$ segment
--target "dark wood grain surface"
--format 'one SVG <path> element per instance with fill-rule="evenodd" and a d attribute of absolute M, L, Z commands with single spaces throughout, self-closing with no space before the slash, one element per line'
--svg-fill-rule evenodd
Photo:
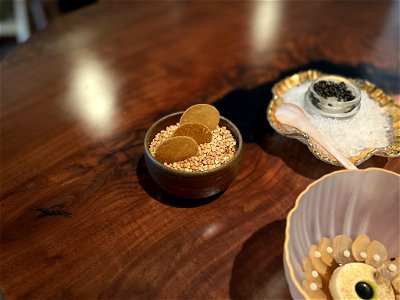
<path fill-rule="evenodd" d="M 356 70 L 359 77 L 373 76 L 391 89 L 388 93 L 399 93 L 398 83 L 388 82 L 399 73 L 399 2 L 374 1 L 218 2 L 149 2 L 115 1 L 99 3 L 61 18 L 14 50 L 1 65 L 1 232 L 0 289 L 7 299 L 94 299 L 213 299 L 290 298 L 282 267 L 282 252 L 286 216 L 297 196 L 310 182 L 338 168 L 316 160 L 303 144 L 281 136 L 271 130 L 256 131 L 256 138 L 245 144 L 241 171 L 229 189 L 217 197 L 198 201 L 177 199 L 166 195 L 152 182 L 143 161 L 143 141 L 146 131 L 155 120 L 169 113 L 183 110 L 195 103 L 217 103 L 237 89 L 252 91 L 261 85 L 276 80 L 283 74 L 319 61 Z M 399 160 L 374 157 L 359 167 L 375 166 L 400 172 Z M 37 207 L 72 213 L 72 216 L 51 215 L 38 211 Z"/>

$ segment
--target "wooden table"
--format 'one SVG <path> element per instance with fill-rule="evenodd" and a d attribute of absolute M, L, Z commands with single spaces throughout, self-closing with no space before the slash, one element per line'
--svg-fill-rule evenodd
<path fill-rule="evenodd" d="M 305 145 L 277 134 L 266 124 L 265 113 L 272 84 L 284 76 L 299 70 L 319 66 L 326 71 L 340 71 L 379 83 L 390 93 L 398 93 L 399 53 L 399 2 L 360 1 L 350 2 L 141 2 L 115 1 L 96 4 L 61 18 L 14 50 L 1 65 L 1 289 L 6 298 L 71 299 L 135 299 L 290 298 L 282 267 L 282 251 L 286 216 L 297 196 L 307 185 L 323 175 L 339 169 L 315 159 Z M 239 124 L 246 139 L 242 168 L 234 183 L 220 197 L 199 201 L 181 200 L 165 195 L 150 178 L 143 161 L 143 140 L 147 129 L 156 120 L 169 113 L 185 109 L 194 103 L 214 103 L 229 115 L 229 107 L 241 106 L 240 110 L 251 123 Z M 359 167 L 375 166 L 400 172 L 399 160 L 374 157 Z M 73 217 L 44 215 L 34 208 L 50 208 L 72 213 Z M 232 117 L 240 123 L 241 114 Z"/>

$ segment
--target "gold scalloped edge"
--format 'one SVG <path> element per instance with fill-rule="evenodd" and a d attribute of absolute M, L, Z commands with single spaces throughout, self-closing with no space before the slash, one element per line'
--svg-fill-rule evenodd
<path fill-rule="evenodd" d="M 338 161 L 325 151 L 325 149 L 303 132 L 293 127 L 285 125 L 279 122 L 275 115 L 276 108 L 283 102 L 283 95 L 287 90 L 307 81 L 314 80 L 325 74 L 316 70 L 308 70 L 297 73 L 282 80 L 275 84 L 272 89 L 273 97 L 269 104 L 267 111 L 267 118 L 270 124 L 276 131 L 285 136 L 296 139 L 306 144 L 315 157 L 321 160 L 334 165 L 341 165 Z M 373 83 L 359 79 L 351 79 L 355 84 L 368 93 L 371 98 L 380 104 L 390 116 L 393 133 L 390 143 L 387 147 L 381 148 L 368 148 L 362 151 L 359 155 L 348 158 L 353 164 L 358 165 L 370 158 L 373 154 L 386 157 L 395 157 L 400 156 L 400 106 L 396 105 L 393 99 L 382 90 L 376 87 Z"/>

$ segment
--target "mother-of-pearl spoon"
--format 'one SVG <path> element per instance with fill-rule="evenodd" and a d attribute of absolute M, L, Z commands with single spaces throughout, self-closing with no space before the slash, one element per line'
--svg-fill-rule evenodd
<path fill-rule="evenodd" d="M 340 162 L 346 169 L 350 169 L 354 170 L 358 168 L 349 160 L 324 137 L 311 123 L 302 108 L 297 105 L 290 103 L 282 103 L 276 108 L 275 115 L 279 122 L 296 128 L 307 134 L 317 142 L 328 152 Z"/>

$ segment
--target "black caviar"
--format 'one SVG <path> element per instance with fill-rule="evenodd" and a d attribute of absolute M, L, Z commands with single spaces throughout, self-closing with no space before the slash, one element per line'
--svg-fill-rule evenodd
<path fill-rule="evenodd" d="M 372 299 L 374 295 L 374 293 L 373 289 L 371 285 L 365 282 L 358 282 L 355 287 L 355 290 L 358 296 L 363 299 Z"/>
<path fill-rule="evenodd" d="M 352 92 L 348 89 L 346 84 L 343 82 L 337 83 L 332 81 L 328 81 L 322 80 L 314 84 L 314 89 L 317 94 L 324 98 L 333 97 L 337 98 L 339 102 L 345 102 L 350 101 L 355 99 L 355 97 Z"/>

